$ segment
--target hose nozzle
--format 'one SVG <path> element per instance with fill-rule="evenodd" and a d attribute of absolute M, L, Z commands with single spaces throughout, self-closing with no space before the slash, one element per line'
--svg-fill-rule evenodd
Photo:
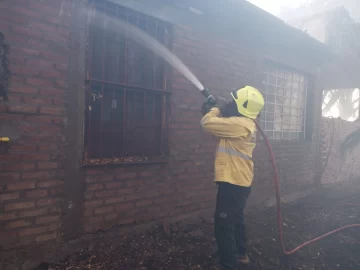
<path fill-rule="evenodd" d="M 201 93 L 205 96 L 206 100 L 209 104 L 214 105 L 212 106 L 216 105 L 216 99 L 210 94 L 208 89 L 207 88 L 203 88 L 205 89 L 201 90 Z"/>

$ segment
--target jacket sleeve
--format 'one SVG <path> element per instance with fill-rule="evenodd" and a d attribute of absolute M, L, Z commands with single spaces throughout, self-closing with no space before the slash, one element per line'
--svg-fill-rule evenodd
<path fill-rule="evenodd" d="M 219 108 L 213 108 L 202 118 L 201 123 L 202 128 L 208 133 L 217 137 L 235 138 L 240 137 L 246 136 L 250 133 L 245 127 L 234 123 L 234 121 L 230 118 L 222 118 Z"/>

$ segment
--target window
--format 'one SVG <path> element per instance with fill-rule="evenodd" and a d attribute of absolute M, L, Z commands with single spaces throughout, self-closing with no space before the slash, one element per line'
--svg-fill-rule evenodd
<path fill-rule="evenodd" d="M 353 89 L 324 89 L 323 94 L 322 115 L 325 117 L 329 117 L 340 118 L 347 121 L 353 122 L 359 118 L 360 91 L 357 87 L 356 89 L 352 88 Z"/>
<path fill-rule="evenodd" d="M 307 77 L 293 70 L 289 69 L 269 63 L 265 64 L 265 70 L 263 73 L 263 89 L 265 100 L 264 114 L 262 118 L 261 124 L 266 133 L 269 138 L 278 139 L 304 139 L 305 135 L 305 118 L 306 98 L 308 81 Z"/>
<path fill-rule="evenodd" d="M 169 104 L 170 94 L 168 85 L 169 71 L 163 60 L 141 45 L 128 37 L 126 31 L 120 32 L 116 26 L 109 26 L 108 16 L 119 18 L 119 23 L 130 24 L 139 28 L 156 39 L 166 47 L 170 47 L 171 26 L 164 22 L 108 2 L 100 1 L 93 1 L 92 23 L 89 27 L 89 46 L 87 64 L 87 70 L 85 140 L 85 165 L 155 162 L 164 161 L 167 156 L 167 138 L 169 119 Z"/>

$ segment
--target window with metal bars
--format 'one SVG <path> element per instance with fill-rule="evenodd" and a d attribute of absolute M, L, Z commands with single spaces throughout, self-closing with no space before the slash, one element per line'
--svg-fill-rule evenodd
<path fill-rule="evenodd" d="M 171 49 L 171 25 L 160 20 L 105 1 L 98 1 L 92 1 L 91 23 L 89 27 L 89 45 L 87 70 L 85 144 L 85 165 L 161 162 L 166 161 L 168 150 L 169 100 L 170 99 L 169 82 L 170 70 L 163 60 L 140 44 L 129 38 L 126 32 L 117 31 L 116 25 L 108 25 L 114 22 L 113 17 L 123 23 L 130 24 L 139 28 L 167 47 Z M 108 16 L 113 18 L 108 21 Z"/>
<path fill-rule="evenodd" d="M 305 75 L 288 68 L 268 62 L 263 73 L 263 90 L 265 101 L 264 113 L 262 119 L 261 124 L 266 133 L 269 138 L 278 139 L 305 139 L 305 120 L 308 79 Z"/>

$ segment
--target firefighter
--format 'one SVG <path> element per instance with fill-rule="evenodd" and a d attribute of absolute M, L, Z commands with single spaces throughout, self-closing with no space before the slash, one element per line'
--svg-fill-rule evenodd
<path fill-rule="evenodd" d="M 218 189 L 217 192 L 216 207 L 214 220 L 215 234 L 221 264 L 224 270 L 232 270 L 237 269 L 237 263 L 248 264 L 249 260 L 246 248 L 246 236 L 244 220 L 244 209 L 251 190 L 251 186 L 254 174 L 253 167 L 252 154 L 256 144 L 256 126 L 254 122 L 264 105 L 264 99 L 261 93 L 255 88 L 250 86 L 246 86 L 231 93 L 232 100 L 219 107 L 208 108 L 208 104 L 204 103 L 202 112 L 207 114 L 201 119 L 201 125 L 204 130 L 218 139 L 218 143 L 215 164 L 215 180 Z"/>

